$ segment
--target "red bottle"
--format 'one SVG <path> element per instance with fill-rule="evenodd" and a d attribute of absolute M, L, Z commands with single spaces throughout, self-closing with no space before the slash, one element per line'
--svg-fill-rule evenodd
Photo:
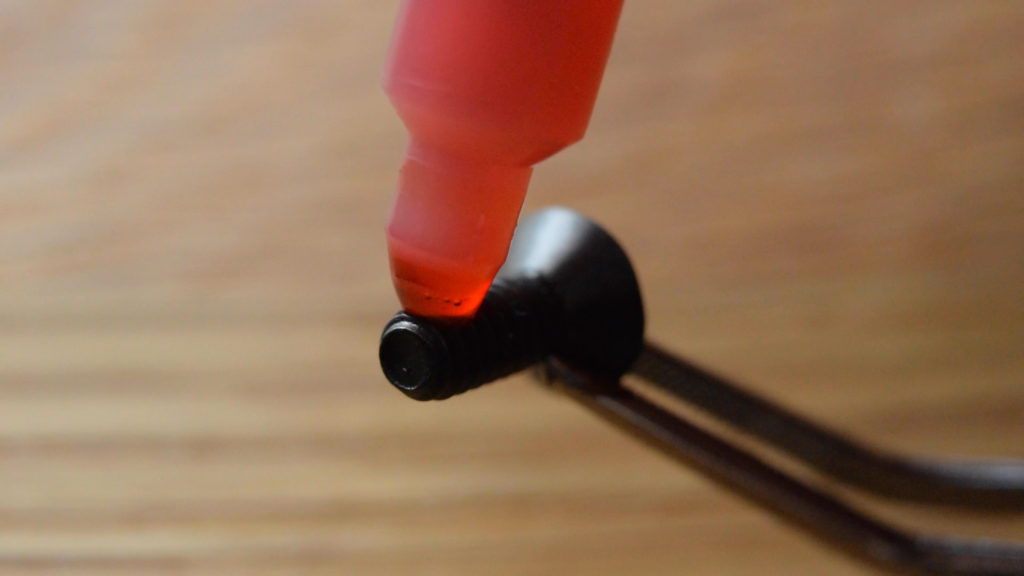
<path fill-rule="evenodd" d="M 473 315 L 506 256 L 534 164 L 582 138 L 589 120 L 622 6 L 622 0 L 405 0 L 400 5 L 383 86 L 411 135 L 387 229 L 388 248 L 394 285 L 405 310 L 419 316 L 455 318 Z"/>

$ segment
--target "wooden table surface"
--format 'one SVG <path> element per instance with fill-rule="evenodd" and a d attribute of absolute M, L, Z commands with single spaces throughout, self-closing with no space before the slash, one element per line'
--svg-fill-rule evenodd
<path fill-rule="evenodd" d="M 443 403 L 415 404 L 388 387 L 375 360 L 379 330 L 395 308 L 382 232 L 406 135 L 378 87 L 395 1 L 0 1 L 0 574 L 861 574 L 867 570 L 606 426 L 574 405 L 520 376 Z M 803 412 L 877 445 L 932 454 L 1024 456 L 1024 3 L 1002 1 L 786 2 L 628 1 L 588 138 L 537 168 L 527 208 L 558 203 L 581 210 L 612 229 L 634 258 L 645 292 L 650 338 Z M 1024 539 L 1024 516 L 981 517 L 898 508 L 884 515 L 908 525 Z"/>

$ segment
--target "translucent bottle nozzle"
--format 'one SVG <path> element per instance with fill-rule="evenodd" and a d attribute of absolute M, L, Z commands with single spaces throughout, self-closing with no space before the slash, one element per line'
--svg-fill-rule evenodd
<path fill-rule="evenodd" d="M 491 281 L 504 261 L 532 171 L 531 167 L 488 164 L 428 148 L 414 141 L 409 147 L 400 174 L 398 189 L 387 229 L 387 237 L 394 284 L 403 308 L 412 314 L 429 317 L 470 317 L 477 309 Z"/>
<path fill-rule="evenodd" d="M 394 285 L 405 310 L 417 316 L 459 318 L 473 315 L 507 254 L 534 164 L 582 138 L 589 120 L 624 0 L 403 0 L 399 9 L 383 86 L 411 135 L 386 233 Z"/>

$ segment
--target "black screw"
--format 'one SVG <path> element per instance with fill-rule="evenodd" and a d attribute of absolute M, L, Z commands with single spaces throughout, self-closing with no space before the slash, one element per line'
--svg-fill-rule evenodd
<path fill-rule="evenodd" d="M 539 361 L 552 352 L 558 340 L 562 314 L 552 294 L 537 281 L 523 280 L 516 282 L 498 278 L 492 285 L 474 318 L 467 323 L 452 325 L 433 322 L 404 313 L 397 314 L 386 326 L 381 339 L 380 360 L 388 379 L 403 392 L 416 399 L 443 399 L 520 370 Z"/>
<path fill-rule="evenodd" d="M 447 324 L 399 312 L 386 326 L 381 338 L 380 361 L 387 379 L 405 394 L 417 400 L 444 399 L 513 373 L 552 355 L 607 378 L 617 378 L 627 370 L 640 352 L 643 334 L 643 312 L 638 285 L 628 258 L 611 236 L 580 214 L 555 207 L 531 216 L 520 224 L 507 259 L 475 316 L 463 324 Z"/>

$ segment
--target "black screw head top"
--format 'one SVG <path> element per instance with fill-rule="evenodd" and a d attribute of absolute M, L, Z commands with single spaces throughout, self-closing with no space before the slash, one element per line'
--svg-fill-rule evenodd
<path fill-rule="evenodd" d="M 564 208 L 548 208 L 525 219 L 519 225 L 507 259 L 475 316 L 467 322 L 451 325 L 398 312 L 385 327 L 380 344 L 380 363 L 388 380 L 404 394 L 418 400 L 443 399 L 513 373 L 552 355 L 601 377 L 614 380 L 621 376 L 637 357 L 642 346 L 644 322 L 640 290 L 627 255 L 609 234 L 580 214 Z"/>

